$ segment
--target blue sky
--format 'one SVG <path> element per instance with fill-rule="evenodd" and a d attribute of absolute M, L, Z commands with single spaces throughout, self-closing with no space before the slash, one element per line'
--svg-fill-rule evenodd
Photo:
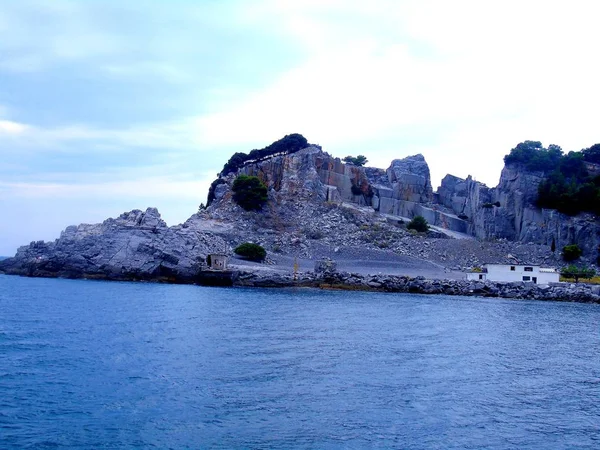
<path fill-rule="evenodd" d="M 364 153 L 372 165 L 386 168 L 392 159 L 423 152 L 431 168 L 434 188 L 447 172 L 464 177 L 470 174 L 493 187 L 497 182 L 505 153 L 525 138 L 561 145 L 565 150 L 578 150 L 598 142 L 599 95 L 596 23 L 600 8 L 590 1 L 437 1 L 365 0 L 147 1 L 16 1 L 0 3 L 0 255 L 12 255 L 18 246 L 37 239 L 54 240 L 67 225 L 97 222 L 129 210 L 157 206 L 170 226 L 186 220 L 205 199 L 208 186 L 233 152 L 261 148 L 289 133 L 299 132 L 335 156 Z"/>

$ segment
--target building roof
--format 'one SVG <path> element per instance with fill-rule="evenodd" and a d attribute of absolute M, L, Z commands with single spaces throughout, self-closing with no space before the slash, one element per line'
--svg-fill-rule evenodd
<path fill-rule="evenodd" d="M 557 269 L 553 267 L 542 267 L 541 265 L 532 263 L 485 263 L 482 267 L 489 266 L 505 266 L 526 267 L 534 267 L 539 268 L 540 271 L 557 271 Z"/>

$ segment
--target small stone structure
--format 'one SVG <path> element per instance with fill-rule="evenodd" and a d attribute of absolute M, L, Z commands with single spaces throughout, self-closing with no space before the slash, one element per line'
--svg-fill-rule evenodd
<path fill-rule="evenodd" d="M 314 269 L 315 273 L 320 274 L 331 274 L 337 272 L 337 263 L 333 260 L 329 258 L 323 258 L 316 261 Z"/>
<path fill-rule="evenodd" d="M 214 253 L 215 254 L 209 254 L 209 269 L 214 270 L 227 270 L 227 265 L 228 259 L 227 255 Z"/>

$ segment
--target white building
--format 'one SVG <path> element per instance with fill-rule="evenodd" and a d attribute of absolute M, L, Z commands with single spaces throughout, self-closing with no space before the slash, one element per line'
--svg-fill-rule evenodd
<path fill-rule="evenodd" d="M 483 280 L 506 282 L 531 282 L 537 284 L 546 285 L 550 283 L 559 282 L 559 272 L 553 268 L 543 268 L 539 266 L 530 265 L 490 264 L 484 264 L 482 272 L 472 272 L 466 274 L 467 280 Z"/>

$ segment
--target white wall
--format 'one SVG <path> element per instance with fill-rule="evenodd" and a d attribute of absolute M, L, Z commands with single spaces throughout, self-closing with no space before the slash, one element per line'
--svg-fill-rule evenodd
<path fill-rule="evenodd" d="M 559 273 L 550 269 L 542 269 L 538 266 L 501 265 L 484 265 L 488 272 L 483 274 L 483 280 L 506 282 L 535 282 L 543 285 L 559 281 Z M 481 273 L 474 272 L 467 274 L 467 280 L 479 280 Z M 527 268 L 532 270 L 525 270 Z"/>

